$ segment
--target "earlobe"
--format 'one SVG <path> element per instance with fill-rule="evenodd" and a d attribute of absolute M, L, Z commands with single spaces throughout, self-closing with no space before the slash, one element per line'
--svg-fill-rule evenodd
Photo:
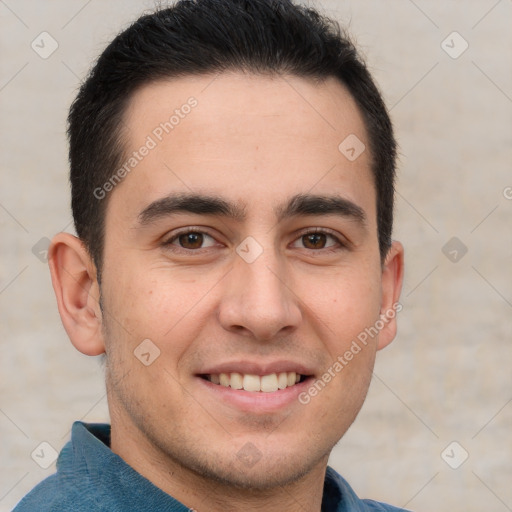
<path fill-rule="evenodd" d="M 399 302 L 402 287 L 404 268 L 404 248 L 400 242 L 394 241 L 386 257 L 382 271 L 382 279 L 381 283 L 382 289 L 382 295 L 380 316 L 384 326 L 380 331 L 377 349 L 379 350 L 389 345 L 396 335 L 397 329 L 397 324 L 396 317 L 403 307 Z"/>
<path fill-rule="evenodd" d="M 73 235 L 66 233 L 59 233 L 53 238 L 49 251 L 49 264 L 53 287 L 56 295 L 60 316 L 65 329 L 71 341 L 77 350 L 87 355 L 98 355 L 104 353 L 105 349 L 102 331 L 102 317 L 99 302 L 99 287 L 97 282 L 95 266 L 89 254 L 82 241 Z"/>

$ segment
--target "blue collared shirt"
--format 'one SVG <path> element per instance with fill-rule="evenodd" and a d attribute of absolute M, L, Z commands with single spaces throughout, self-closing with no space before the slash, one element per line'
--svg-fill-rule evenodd
<path fill-rule="evenodd" d="M 12 512 L 92 512 L 96 511 L 113 512 L 137 511 L 142 512 L 190 512 L 190 509 L 157 487 L 137 472 L 109 448 L 110 442 L 110 424 L 88 424 L 78 421 L 73 424 L 71 440 L 62 449 L 57 462 L 57 472 L 44 480 L 28 493 Z M 370 500 L 360 500 L 345 480 L 329 466 L 326 472 L 321 512 L 406 512 L 404 510 Z"/>

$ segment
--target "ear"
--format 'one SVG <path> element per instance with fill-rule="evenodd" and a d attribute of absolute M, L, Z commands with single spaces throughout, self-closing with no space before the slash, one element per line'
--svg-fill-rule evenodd
<path fill-rule="evenodd" d="M 97 280 L 96 268 L 89 253 L 80 239 L 68 233 L 59 233 L 53 239 L 49 249 L 48 258 L 53 287 L 56 295 L 60 316 L 65 329 L 72 343 L 76 349 L 85 354 L 93 356 L 104 353 L 105 349 L 102 331 L 102 316 L 99 304 L 100 292 Z"/>
<path fill-rule="evenodd" d="M 383 267 L 381 280 L 382 294 L 380 316 L 381 321 L 384 323 L 384 327 L 380 330 L 377 348 L 379 350 L 387 346 L 395 337 L 397 330 L 397 326 L 396 317 L 403 307 L 399 302 L 400 295 L 402 287 L 404 267 L 404 248 L 400 242 L 394 241 L 387 254 Z"/>

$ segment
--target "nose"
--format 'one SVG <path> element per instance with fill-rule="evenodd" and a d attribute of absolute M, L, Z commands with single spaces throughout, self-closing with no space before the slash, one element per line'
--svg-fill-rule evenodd
<path fill-rule="evenodd" d="M 225 287 L 220 305 L 219 318 L 222 327 L 228 331 L 249 337 L 259 341 L 271 341 L 277 337 L 292 333 L 300 324 L 302 317 L 299 300 L 293 289 L 293 285 L 287 277 L 284 262 L 280 262 L 276 256 L 269 251 L 265 251 L 256 261 L 249 263 L 238 257 L 234 261 L 232 269 L 225 278 Z"/>

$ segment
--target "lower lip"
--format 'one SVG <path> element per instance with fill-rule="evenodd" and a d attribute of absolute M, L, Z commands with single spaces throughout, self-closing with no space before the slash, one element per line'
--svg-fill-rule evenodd
<path fill-rule="evenodd" d="M 208 392 L 213 394 L 217 399 L 237 408 L 243 412 L 264 413 L 270 413 L 279 411 L 295 402 L 299 404 L 298 395 L 309 387 L 313 377 L 308 377 L 303 381 L 287 388 L 273 392 L 251 392 L 243 390 L 236 390 L 230 387 L 218 385 L 200 377 L 196 377 Z"/>

